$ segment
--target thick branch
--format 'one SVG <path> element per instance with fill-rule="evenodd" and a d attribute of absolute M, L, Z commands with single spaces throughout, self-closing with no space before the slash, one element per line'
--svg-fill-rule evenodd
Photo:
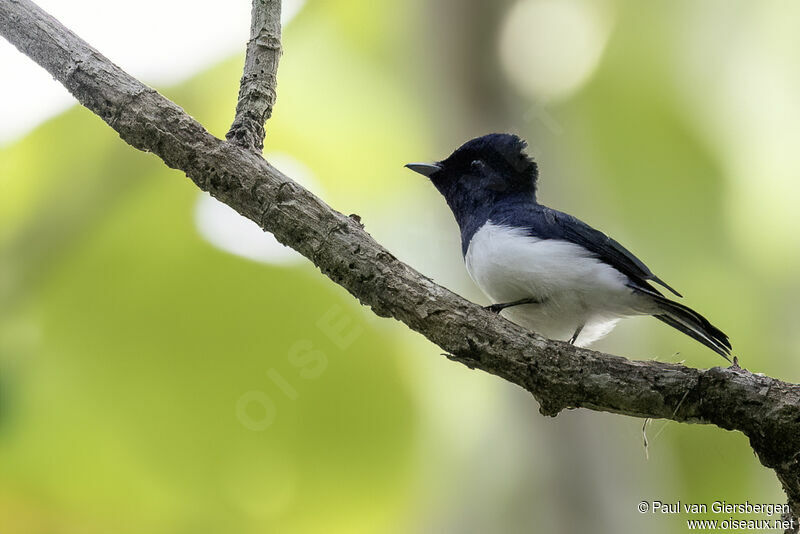
<path fill-rule="evenodd" d="M 763 464 L 776 470 L 794 511 L 800 510 L 800 387 L 735 367 L 700 370 L 669 363 L 633 361 L 544 339 L 450 292 L 395 258 L 368 235 L 356 218 L 343 216 L 278 171 L 253 152 L 215 138 L 177 106 L 120 69 L 28 0 L 1 0 L 0 5 L 0 33 L 62 82 L 82 104 L 94 111 L 134 147 L 157 154 L 168 166 L 182 170 L 199 186 L 310 259 L 320 270 L 381 316 L 396 318 L 444 349 L 452 360 L 495 374 L 528 390 L 539 400 L 541 413 L 554 416 L 563 409 L 581 407 L 639 417 L 662 418 L 683 422 L 712 424 L 746 434 Z"/>
<path fill-rule="evenodd" d="M 281 26 L 280 22 L 281 0 L 252 0 L 251 29 L 250 38 L 247 45 L 244 70 L 241 80 L 235 118 L 226 138 L 242 147 L 261 152 L 265 133 L 264 124 L 271 116 L 276 99 L 277 72 L 281 51 Z"/>

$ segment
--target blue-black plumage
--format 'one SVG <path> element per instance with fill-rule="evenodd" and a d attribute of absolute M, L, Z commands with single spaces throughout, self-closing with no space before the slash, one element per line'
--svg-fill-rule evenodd
<path fill-rule="evenodd" d="M 727 336 L 695 311 L 664 296 L 651 283 L 659 284 L 677 296 L 681 295 L 655 275 L 644 263 L 616 241 L 576 218 L 538 203 L 537 196 L 538 167 L 525 151 L 526 143 L 514 134 L 491 134 L 468 141 L 444 160 L 429 164 L 407 164 L 409 168 L 428 177 L 445 199 L 455 217 L 461 232 L 462 251 L 469 274 L 498 310 L 511 320 L 549 338 L 567 340 L 585 346 L 609 332 L 621 317 L 636 315 L 651 315 L 702 343 L 727 359 L 732 349 Z"/>

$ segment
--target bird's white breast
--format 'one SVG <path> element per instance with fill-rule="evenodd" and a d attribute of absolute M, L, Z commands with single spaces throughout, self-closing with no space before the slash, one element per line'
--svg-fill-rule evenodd
<path fill-rule="evenodd" d="M 538 298 L 543 304 L 524 305 L 509 308 L 502 313 L 511 320 L 551 339 L 569 339 L 580 325 L 585 325 L 577 343 L 585 345 L 606 334 L 620 316 L 637 314 L 637 299 L 626 285 L 627 277 L 579 245 L 564 240 L 540 239 L 526 235 L 526 230 L 500 225 L 489 221 L 476 232 L 469 244 L 465 258 L 467 270 L 474 281 L 493 303 L 504 303 L 530 297 Z"/>

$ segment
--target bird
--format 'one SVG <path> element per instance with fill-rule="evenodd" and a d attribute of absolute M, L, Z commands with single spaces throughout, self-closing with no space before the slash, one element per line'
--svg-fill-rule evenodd
<path fill-rule="evenodd" d="M 663 295 L 666 290 L 676 297 L 683 296 L 654 274 L 642 261 L 615 240 L 571 215 L 540 204 L 537 199 L 538 165 L 526 152 L 527 143 L 516 134 L 496 133 L 475 138 L 463 144 L 445 159 L 434 163 L 408 163 L 406 167 L 428 178 L 445 199 L 460 229 L 462 254 L 469 276 L 492 303 L 486 308 L 544 337 L 586 347 L 609 333 L 621 318 L 633 316 L 650 315 L 694 339 L 728 360 L 732 349 L 728 336 L 696 311 Z"/>

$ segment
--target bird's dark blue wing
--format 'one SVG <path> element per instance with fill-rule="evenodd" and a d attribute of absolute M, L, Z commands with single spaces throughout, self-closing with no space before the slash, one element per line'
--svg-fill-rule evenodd
<path fill-rule="evenodd" d="M 647 282 L 651 281 L 659 284 L 678 296 L 682 296 L 659 278 L 640 260 L 623 246 L 613 239 L 576 218 L 568 214 L 540 205 L 536 205 L 525 218 L 525 223 L 533 237 L 544 239 L 562 239 L 580 245 L 596 255 L 599 259 L 623 273 L 635 284 L 647 289 L 654 290 Z"/>

